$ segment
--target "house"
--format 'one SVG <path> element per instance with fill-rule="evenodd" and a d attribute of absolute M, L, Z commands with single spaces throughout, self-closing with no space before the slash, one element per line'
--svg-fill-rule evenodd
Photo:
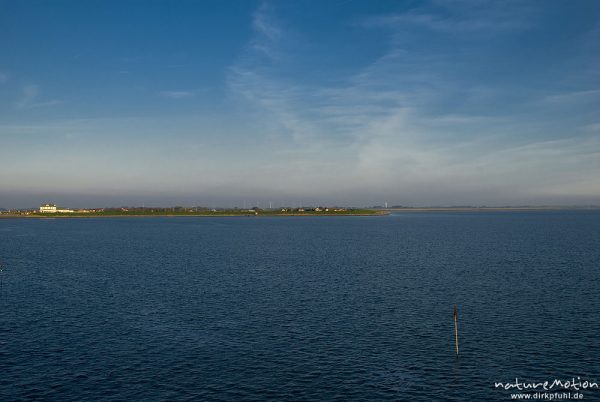
<path fill-rule="evenodd" d="M 41 213 L 56 213 L 57 211 L 57 206 L 54 204 L 42 204 L 44 205 L 40 206 L 39 211 Z"/>
<path fill-rule="evenodd" d="M 44 204 L 40 206 L 39 211 L 41 213 L 71 213 L 76 212 L 72 209 L 59 208 L 54 204 Z"/>

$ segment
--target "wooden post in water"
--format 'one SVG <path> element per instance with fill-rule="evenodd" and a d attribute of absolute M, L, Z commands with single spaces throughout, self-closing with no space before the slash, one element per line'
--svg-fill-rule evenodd
<path fill-rule="evenodd" d="M 457 308 L 455 304 L 454 306 L 454 322 L 455 336 L 455 340 L 456 352 L 458 358 L 459 350 L 458 336 L 457 323 Z"/>
<path fill-rule="evenodd" d="M 2 261 L 0 261 L 0 296 L 2 295 L 3 289 L 3 267 L 4 269 Z"/>

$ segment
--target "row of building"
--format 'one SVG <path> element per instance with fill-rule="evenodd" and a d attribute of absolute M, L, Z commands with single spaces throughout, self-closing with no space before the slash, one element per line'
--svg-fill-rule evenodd
<path fill-rule="evenodd" d="M 55 204 L 44 204 L 40 206 L 39 211 L 41 213 L 86 213 L 97 212 L 96 210 L 82 209 L 71 209 L 61 208 L 59 207 Z"/>

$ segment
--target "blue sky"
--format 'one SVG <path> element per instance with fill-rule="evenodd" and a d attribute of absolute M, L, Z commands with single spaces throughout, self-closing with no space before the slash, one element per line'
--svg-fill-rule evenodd
<path fill-rule="evenodd" d="M 349 204 L 453 205 L 600 204 L 600 1 L 359 1 L 355 0 L 307 1 L 0 1 L 0 207 L 26 207 L 49 201 L 66 206 L 150 205 L 246 205 Z"/>

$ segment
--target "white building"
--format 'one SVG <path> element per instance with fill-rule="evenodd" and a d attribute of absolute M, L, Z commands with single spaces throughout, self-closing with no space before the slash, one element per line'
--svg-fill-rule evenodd
<path fill-rule="evenodd" d="M 56 213 L 57 211 L 57 206 L 54 204 L 42 204 L 44 205 L 40 206 L 39 211 L 41 213 Z"/>

